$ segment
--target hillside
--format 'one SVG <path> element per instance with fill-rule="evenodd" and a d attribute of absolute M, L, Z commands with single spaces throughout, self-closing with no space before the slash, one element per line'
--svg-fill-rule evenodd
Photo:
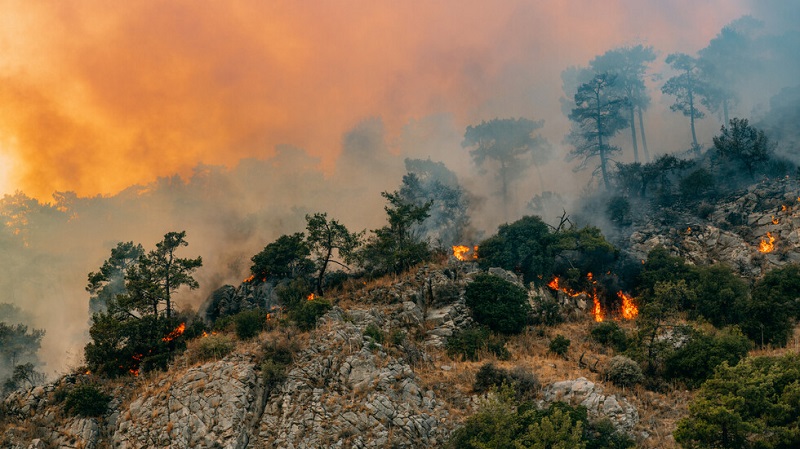
<path fill-rule="evenodd" d="M 187 350 L 171 362 L 168 371 L 152 371 L 113 380 L 85 372 L 68 374 L 51 383 L 12 393 L 3 402 L 0 428 L 3 448 L 199 447 L 251 448 L 386 447 L 444 447 L 453 431 L 484 406 L 487 393 L 476 391 L 476 376 L 487 363 L 529 379 L 532 397 L 539 407 L 561 400 L 585 406 L 591 419 L 608 418 L 615 429 L 632 437 L 638 448 L 678 448 L 672 436 L 678 420 L 684 417 L 696 392 L 679 381 L 670 381 L 657 388 L 641 386 L 621 387 L 607 380 L 604 370 L 618 351 L 592 336 L 597 326 L 591 294 L 527 285 L 528 301 L 535 310 L 555 301 L 565 322 L 530 325 L 521 333 L 503 338 L 508 354 L 498 356 L 484 345 L 475 361 L 464 360 L 447 349 L 446 342 L 474 322 L 464 297 L 468 286 L 482 272 L 477 263 L 449 257 L 417 267 L 399 276 L 388 276 L 369 281 L 351 280 L 325 298 L 335 304 L 310 331 L 303 331 L 270 314 L 262 332 L 251 340 L 237 341 L 232 331 L 206 334 L 189 342 Z M 724 262 L 749 279 L 758 279 L 770 269 L 800 260 L 800 187 L 797 182 L 784 179 L 757 184 L 718 203 L 702 218 L 686 210 L 674 210 L 672 223 L 659 222 L 650 216 L 637 220 L 615 241 L 622 251 L 644 261 L 652 249 L 661 246 L 697 266 Z M 83 417 L 65 412 L 64 395 L 81 385 L 97 385 L 111 397 L 107 410 L 99 417 Z M 227 301 L 252 302 L 259 292 L 248 283 L 219 290 Z M 625 319 L 605 301 L 603 313 L 629 336 L 636 333 L 638 319 Z M 773 355 L 795 351 L 798 335 L 796 328 L 788 349 L 751 349 L 751 355 Z M 487 271 L 518 286 L 524 286 L 519 275 L 496 267 Z M 553 353 L 552 341 L 560 334 L 571 342 L 563 356 Z M 761 240 L 774 246 L 767 253 Z M 213 306 L 213 294 L 205 308 Z"/>

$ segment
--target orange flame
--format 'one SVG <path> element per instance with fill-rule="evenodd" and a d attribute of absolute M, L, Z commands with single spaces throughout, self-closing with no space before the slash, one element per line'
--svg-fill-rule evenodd
<path fill-rule="evenodd" d="M 638 315 L 638 308 L 635 304 L 632 297 L 620 291 L 616 294 L 622 301 L 621 307 L 622 317 L 628 320 L 636 318 Z"/>
<path fill-rule="evenodd" d="M 604 315 L 602 310 L 600 301 L 598 297 L 596 289 L 593 289 L 592 295 L 591 293 L 594 306 L 593 305 L 592 314 L 596 322 L 602 322 L 604 319 Z"/>
<path fill-rule="evenodd" d="M 316 297 L 317 296 L 313 293 L 310 293 L 307 297 L 307 301 L 311 301 L 315 299 Z"/>
<path fill-rule="evenodd" d="M 457 260 L 462 261 L 474 260 L 478 258 L 478 245 L 471 248 L 468 246 L 460 245 L 452 246 L 453 255 Z M 473 253 L 470 255 L 470 251 Z"/>
<path fill-rule="evenodd" d="M 788 208 L 787 209 L 787 205 L 782 205 L 781 210 L 781 211 L 786 212 Z"/>
<path fill-rule="evenodd" d="M 773 251 L 774 247 L 775 237 L 773 237 L 771 232 L 767 232 L 766 235 L 769 241 L 762 239 L 759 244 L 758 249 L 761 253 L 769 253 Z"/>
<path fill-rule="evenodd" d="M 779 224 L 780 220 L 774 216 L 772 216 L 771 222 L 775 225 Z"/>
<path fill-rule="evenodd" d="M 687 234 L 691 234 L 692 230 L 691 226 L 690 228 L 689 226 L 686 231 Z"/>
<path fill-rule="evenodd" d="M 252 275 L 247 278 L 243 280 L 243 283 L 248 283 L 252 282 L 255 278 L 255 277 L 256 276 Z"/>
<path fill-rule="evenodd" d="M 182 323 L 172 331 L 166 336 L 162 339 L 162 341 L 167 342 L 171 341 L 180 336 L 184 333 L 185 329 L 185 323 Z"/>

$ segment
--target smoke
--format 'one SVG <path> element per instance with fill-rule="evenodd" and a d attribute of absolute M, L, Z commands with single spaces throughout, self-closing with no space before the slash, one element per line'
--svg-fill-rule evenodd
<path fill-rule="evenodd" d="M 333 4 L 243 1 L 235 3 L 142 0 L 112 10 L 92 1 L 49 4 L 2 2 L 0 32 L 0 191 L 10 194 L 0 202 L 4 225 L 0 232 L 0 302 L 11 302 L 34 316 L 34 327 L 47 329 L 41 354 L 50 372 L 79 363 L 88 325 L 86 273 L 97 270 L 119 241 L 135 241 L 149 250 L 169 231 L 187 230 L 185 257 L 203 256 L 205 266 L 197 274 L 203 289 L 183 294 L 180 304 L 196 306 L 211 290 L 246 277 L 251 257 L 278 236 L 303 230 L 305 213 L 326 212 L 353 230 L 376 229 L 385 221 L 381 191 L 399 189 L 406 158 L 441 160 L 470 195 L 470 224 L 490 235 L 500 221 L 502 206 L 492 195 L 495 189 L 477 170 L 461 143 L 466 127 L 497 117 L 522 117 L 545 121 L 541 134 L 552 143 L 562 142 L 570 123 L 561 111 L 561 71 L 570 66 L 581 67 L 610 48 L 641 43 L 653 46 L 660 55 L 649 76 L 663 72 L 663 55 L 678 51 L 696 54 L 728 23 L 748 13 L 765 22 L 759 47 L 785 57 L 766 66 L 767 74 L 749 77 L 739 88 L 760 84 L 739 106 L 738 112 L 767 114 L 769 98 L 797 78 L 797 22 L 784 19 L 798 13 L 790 2 L 775 2 L 775 9 L 750 0 L 573 2 L 512 0 L 501 4 L 466 4 L 457 1 L 392 3 L 360 1 Z M 688 124 L 667 108 L 671 100 L 658 95 L 660 79 L 646 81 L 654 97 L 647 114 L 648 140 L 654 156 L 687 148 Z M 552 161 L 541 167 L 544 188 L 570 201 L 587 183 L 588 174 L 574 175 L 562 158 L 570 148 L 560 147 Z M 529 173 L 513 186 L 517 211 L 542 191 L 538 175 Z M 706 144 L 719 129 L 719 122 L 706 118 L 697 128 Z M 549 203 L 545 220 L 557 222 L 561 208 Z M 613 142 L 623 148 L 622 161 L 630 157 L 624 135 Z"/>

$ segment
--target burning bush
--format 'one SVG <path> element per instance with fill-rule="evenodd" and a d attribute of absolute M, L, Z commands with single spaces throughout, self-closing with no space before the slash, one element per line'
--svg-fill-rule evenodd
<path fill-rule="evenodd" d="M 474 318 L 478 323 L 488 326 L 491 330 L 506 334 L 515 334 L 521 332 L 528 322 L 531 311 L 526 290 L 496 276 L 485 274 L 480 274 L 475 277 L 474 281 L 467 286 L 465 294 L 466 304 L 471 310 Z"/>

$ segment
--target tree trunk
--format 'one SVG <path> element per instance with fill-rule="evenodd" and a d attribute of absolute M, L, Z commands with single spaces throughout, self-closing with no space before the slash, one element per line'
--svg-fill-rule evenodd
<path fill-rule="evenodd" d="M 599 94 L 599 90 L 595 90 L 596 102 L 596 123 L 598 134 L 598 148 L 601 164 L 601 171 L 605 189 L 610 191 L 610 185 L 608 179 L 606 164 L 606 152 L 604 146 L 602 137 L 603 133 L 602 120 L 602 114 Z"/>
<path fill-rule="evenodd" d="M 651 161 L 647 145 L 645 131 L 643 123 L 643 112 L 641 107 L 637 108 L 638 113 L 640 128 L 640 133 L 642 142 L 643 154 L 645 162 L 648 163 Z"/>
<path fill-rule="evenodd" d="M 634 112 L 634 107 L 632 104 L 629 109 L 631 135 L 632 139 L 633 150 L 634 156 L 634 162 L 639 163 L 639 157 L 636 130 Z"/>
<path fill-rule="evenodd" d="M 689 100 L 690 118 L 691 134 L 692 132 L 693 150 L 699 152 L 698 144 L 696 136 L 695 125 L 695 111 L 693 99 L 693 91 L 690 79 L 689 84 L 688 92 Z"/>

